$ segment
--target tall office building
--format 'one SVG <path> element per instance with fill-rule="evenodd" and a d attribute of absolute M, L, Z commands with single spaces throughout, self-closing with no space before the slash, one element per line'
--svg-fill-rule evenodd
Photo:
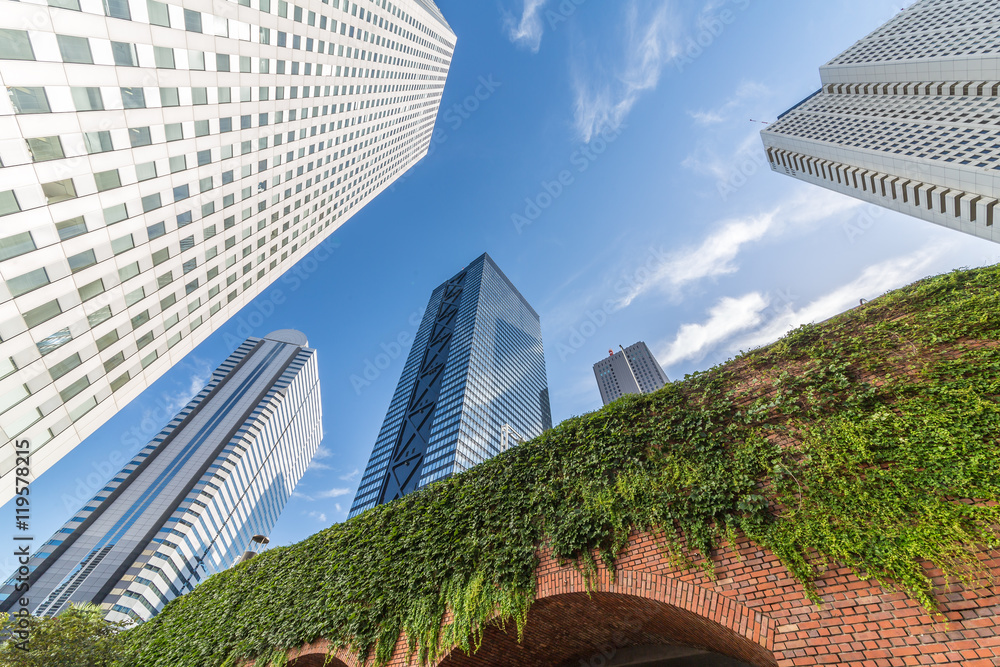
<path fill-rule="evenodd" d="M 13 496 L 14 437 L 32 442 L 34 475 L 40 474 L 95 430 L 427 153 L 456 38 L 432 0 L 183 0 L 0 0 L 0 160 L 0 486 L 0 505 Z"/>
<path fill-rule="evenodd" d="M 90 501 L 42 546 L 30 561 L 30 591 L 14 594 L 14 578 L 0 589 L 0 611 L 9 611 L 23 595 L 30 599 L 29 609 L 36 615 L 56 615 L 71 603 L 89 601 L 102 605 L 109 620 L 148 620 L 172 599 L 192 589 L 201 580 L 232 565 L 244 554 L 255 535 L 267 535 L 319 446 L 322 436 L 321 404 L 316 352 L 308 348 L 305 336 L 296 331 L 284 330 L 244 342 L 214 373 L 208 385 Z"/>
<path fill-rule="evenodd" d="M 1000 26 L 1000 4 L 978 0 L 921 0 L 821 68 L 822 90 L 790 110 L 761 133 L 771 169 L 817 185 L 985 239 L 1000 242 L 1000 225 L 995 224 L 1000 186 L 1000 43 L 995 39 Z"/>
<path fill-rule="evenodd" d="M 601 394 L 603 404 L 607 405 L 627 394 L 646 394 L 661 388 L 668 382 L 668 378 L 645 343 L 640 341 L 617 353 L 609 350 L 609 356 L 594 364 L 593 368 Z"/>
<path fill-rule="evenodd" d="M 433 291 L 350 511 L 352 516 L 468 468 L 496 455 L 517 438 L 533 438 L 552 426 L 539 316 L 486 253 Z"/>

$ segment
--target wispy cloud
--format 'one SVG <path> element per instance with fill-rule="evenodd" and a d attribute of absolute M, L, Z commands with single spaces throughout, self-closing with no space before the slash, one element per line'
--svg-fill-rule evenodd
<path fill-rule="evenodd" d="M 863 205 L 862 202 L 832 192 L 810 189 L 801 191 L 772 210 L 758 215 L 725 220 L 715 226 L 715 230 L 698 245 L 686 247 L 664 254 L 664 261 L 653 267 L 647 279 L 633 284 L 620 300 L 619 308 L 624 308 L 643 295 L 653 290 L 664 291 L 676 295 L 681 288 L 697 281 L 736 273 L 739 269 L 737 259 L 746 246 L 780 234 L 791 228 L 820 221 Z"/>
<path fill-rule="evenodd" d="M 837 288 L 799 309 L 789 307 L 772 318 L 761 328 L 734 342 L 732 350 L 747 350 L 773 342 L 791 330 L 804 324 L 823 321 L 858 305 L 861 299 L 873 299 L 891 290 L 901 287 L 925 276 L 935 261 L 951 248 L 948 244 L 935 244 L 910 254 L 885 261 L 867 268 L 854 280 Z"/>
<path fill-rule="evenodd" d="M 709 318 L 703 323 L 682 325 L 673 340 L 665 345 L 663 350 L 655 357 L 668 367 L 680 361 L 703 358 L 707 352 L 723 341 L 727 340 L 735 334 L 760 325 L 764 318 L 762 313 L 769 305 L 767 298 L 758 292 L 753 292 L 738 298 L 724 297 L 709 311 Z"/>
<path fill-rule="evenodd" d="M 326 514 L 322 512 L 315 511 L 311 511 L 306 513 L 306 515 L 317 520 L 322 523 L 327 523 L 328 521 Z"/>
<path fill-rule="evenodd" d="M 629 113 L 644 93 L 656 88 L 665 65 L 679 54 L 676 25 L 671 2 L 663 2 L 651 12 L 639 9 L 639 2 L 629 0 L 624 12 L 624 40 L 620 64 L 610 70 L 611 76 L 596 75 L 592 72 L 585 72 L 577 62 L 572 75 L 575 104 L 575 127 L 581 139 L 586 143 L 603 130 L 620 127 Z"/>
<path fill-rule="evenodd" d="M 347 488 L 334 488 L 329 490 L 321 492 L 315 497 L 318 499 L 330 499 L 344 496 L 351 493 L 351 489 Z"/>
<path fill-rule="evenodd" d="M 731 120 L 737 111 L 745 109 L 748 102 L 769 95 L 771 91 L 767 86 L 753 81 L 742 81 L 727 101 L 718 107 L 706 110 L 687 112 L 697 125 L 708 126 L 719 124 Z"/>
<path fill-rule="evenodd" d="M 343 481 L 351 481 L 358 477 L 360 470 L 356 467 L 352 472 L 339 476 L 339 479 Z"/>
<path fill-rule="evenodd" d="M 504 24 L 509 39 L 515 44 L 526 47 L 536 54 L 539 50 L 544 32 L 544 26 L 541 11 L 548 0 L 524 0 L 523 12 L 519 20 L 513 13 L 504 12 Z"/>

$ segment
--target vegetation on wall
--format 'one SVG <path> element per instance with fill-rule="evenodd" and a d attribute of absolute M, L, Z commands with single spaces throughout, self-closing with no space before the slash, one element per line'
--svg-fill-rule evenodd
<path fill-rule="evenodd" d="M 233 666 L 248 658 L 280 667 L 287 649 L 321 638 L 385 664 L 402 632 L 421 660 L 432 660 L 456 646 L 473 650 L 485 624 L 499 617 L 521 630 L 535 593 L 534 573 L 540 547 L 592 574 L 598 558 L 612 566 L 634 529 L 653 532 L 677 564 L 712 571 L 711 553 L 741 534 L 777 555 L 811 596 L 826 567 L 839 562 L 891 589 L 901 589 L 933 613 L 936 598 L 927 564 L 972 588 L 990 585 L 976 554 L 1000 544 L 1000 265 L 927 279 L 819 325 L 801 327 L 773 345 L 670 385 L 650 396 L 625 398 L 597 412 L 567 421 L 538 438 L 469 471 L 323 531 L 294 546 L 275 549 L 213 577 L 126 636 L 128 667 Z"/>

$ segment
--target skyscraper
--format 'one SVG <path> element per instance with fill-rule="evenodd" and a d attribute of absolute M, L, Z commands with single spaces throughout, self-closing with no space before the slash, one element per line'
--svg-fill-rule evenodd
<path fill-rule="evenodd" d="M 7 89 L 0 96 L 0 220 L 0 505 L 13 496 L 14 438 L 30 440 L 35 476 L 51 466 L 418 161 L 427 152 L 455 44 L 455 35 L 431 0 L 244 0 L 214 3 L 207 0 L 54 0 L 45 2 L 4 2 L 0 20 L 0 77 Z"/>
<path fill-rule="evenodd" d="M 985 239 L 1000 242 L 1000 225 L 995 225 L 1000 187 L 1000 45 L 995 38 L 1000 12 L 998 3 L 979 0 L 920 0 L 821 68 L 822 89 L 791 109 L 761 133 L 771 169 L 817 185 Z"/>
<path fill-rule="evenodd" d="M 668 378 L 645 343 L 640 341 L 618 353 L 609 350 L 609 356 L 594 364 L 593 368 L 601 394 L 603 404 L 607 405 L 627 394 L 646 394 L 661 388 L 668 382 Z"/>
<path fill-rule="evenodd" d="M 255 534 L 267 536 L 322 440 L 320 392 L 316 352 L 308 348 L 305 336 L 296 331 L 284 330 L 244 342 L 214 373 L 208 385 L 92 499 L 42 546 L 30 561 L 30 590 L 14 594 L 14 578 L 0 589 L 0 611 L 8 611 L 27 596 L 29 610 L 38 615 L 55 615 L 74 602 L 90 601 L 102 605 L 109 620 L 148 620 L 172 599 L 193 588 L 199 581 L 234 564 L 245 553 Z"/>
<path fill-rule="evenodd" d="M 352 506 L 351 516 L 481 463 L 502 451 L 506 426 L 523 438 L 533 438 L 552 426 L 539 316 L 486 253 L 433 291 Z"/>

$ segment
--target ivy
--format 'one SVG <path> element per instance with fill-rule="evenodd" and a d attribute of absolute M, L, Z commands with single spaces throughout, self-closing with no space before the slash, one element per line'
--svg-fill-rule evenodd
<path fill-rule="evenodd" d="M 432 662 L 455 647 L 476 651 L 487 623 L 498 621 L 522 633 L 535 592 L 535 572 L 541 548 L 592 577 L 600 560 L 612 567 L 634 529 L 653 533 L 674 563 L 712 573 L 712 552 L 742 535 L 775 554 L 817 602 L 816 583 L 828 568 L 839 563 L 891 590 L 902 590 L 933 614 L 938 597 L 928 568 L 939 568 L 948 580 L 974 588 L 992 585 L 976 554 L 1000 545 L 1000 265 L 923 280 L 827 322 L 799 328 L 776 343 L 675 383 L 649 396 L 625 398 L 597 412 L 568 420 L 535 439 L 475 468 L 325 530 L 296 545 L 270 551 L 211 578 L 127 635 L 121 666 L 231 666 L 248 659 L 281 667 L 287 649 L 322 638 L 385 666 L 403 633 L 420 662 Z"/>

